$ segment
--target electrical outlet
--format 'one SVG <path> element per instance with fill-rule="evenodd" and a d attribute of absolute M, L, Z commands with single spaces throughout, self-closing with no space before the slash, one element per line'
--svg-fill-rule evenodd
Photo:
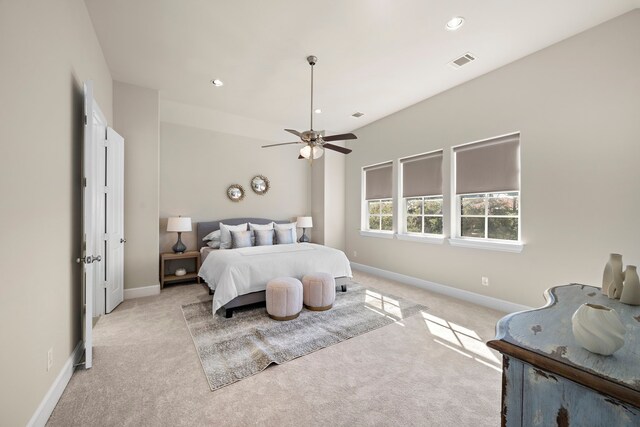
<path fill-rule="evenodd" d="M 357 251 L 354 250 L 353 253 L 354 258 L 358 257 L 357 256 Z"/>
<path fill-rule="evenodd" d="M 487 286 L 488 288 L 489 284 L 489 280 L 488 277 L 484 277 L 484 275 L 481 279 L 481 283 L 483 286 Z"/>
<path fill-rule="evenodd" d="M 47 370 L 48 372 L 51 368 L 53 364 L 53 348 L 52 348 L 48 350 L 47 357 Z"/>

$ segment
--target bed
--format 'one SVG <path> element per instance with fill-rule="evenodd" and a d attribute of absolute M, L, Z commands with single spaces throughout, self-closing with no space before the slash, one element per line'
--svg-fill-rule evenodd
<path fill-rule="evenodd" d="M 290 222 L 258 218 L 234 218 L 215 221 L 197 223 L 196 230 L 198 248 L 202 255 L 202 263 L 198 274 L 205 282 L 213 295 L 212 310 L 214 314 L 219 311 L 227 318 L 232 317 L 233 311 L 240 307 L 264 302 L 266 285 L 271 278 L 286 276 L 301 279 L 304 274 L 320 271 L 330 273 L 336 278 L 343 277 L 352 277 L 350 264 L 345 254 L 339 250 L 311 243 L 299 243 L 280 245 L 251 247 L 236 249 L 211 249 L 202 240 L 207 234 L 219 229 L 219 222 L 230 225 L 236 225 L 249 222 L 254 224 L 283 223 Z"/>

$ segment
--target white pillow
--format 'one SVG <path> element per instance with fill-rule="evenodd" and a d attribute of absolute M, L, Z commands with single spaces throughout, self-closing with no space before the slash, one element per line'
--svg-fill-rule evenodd
<path fill-rule="evenodd" d="M 291 240 L 294 244 L 297 240 L 296 222 L 292 222 L 294 223 L 290 223 L 282 224 L 274 223 L 274 228 L 277 230 L 290 230 L 291 234 Z M 277 243 L 280 244 L 279 240 Z"/>
<path fill-rule="evenodd" d="M 219 243 L 220 239 L 221 231 L 219 230 L 215 230 L 207 235 L 201 240 L 204 241 L 216 241 L 216 239 Z"/>
<path fill-rule="evenodd" d="M 220 234 L 220 249 L 230 249 L 232 246 L 231 231 L 243 231 L 247 230 L 247 223 L 245 223 L 233 226 L 234 225 L 228 225 L 221 223 L 219 223 L 221 233 Z"/>
<path fill-rule="evenodd" d="M 220 245 L 220 240 L 211 240 L 206 242 L 207 246 L 213 249 L 219 249 Z"/>

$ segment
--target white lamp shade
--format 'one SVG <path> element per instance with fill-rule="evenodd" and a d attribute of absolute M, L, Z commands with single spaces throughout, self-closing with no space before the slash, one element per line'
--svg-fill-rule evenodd
<path fill-rule="evenodd" d="M 169 232 L 188 232 L 192 231 L 191 217 L 171 217 L 168 219 L 167 230 Z"/>
<path fill-rule="evenodd" d="M 312 152 L 312 149 L 310 145 L 306 145 L 306 146 L 300 149 L 300 155 L 305 158 L 309 158 Z M 322 157 L 324 150 L 322 147 L 315 146 L 314 148 L 313 146 L 313 159 L 317 159 L 321 157 Z"/>
<path fill-rule="evenodd" d="M 297 227 L 300 228 L 313 228 L 312 217 L 308 216 L 305 216 L 303 217 L 297 217 Z"/>

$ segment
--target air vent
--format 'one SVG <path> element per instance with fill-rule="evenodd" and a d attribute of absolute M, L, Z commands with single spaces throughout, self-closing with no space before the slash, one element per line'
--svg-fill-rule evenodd
<path fill-rule="evenodd" d="M 467 53 L 462 56 L 450 62 L 449 65 L 456 69 L 461 67 L 475 60 L 476 58 L 473 54 L 469 53 Z"/>
<path fill-rule="evenodd" d="M 354 112 L 356 113 L 352 114 L 352 117 L 359 118 L 363 116 L 365 114 L 361 112 Z"/>

